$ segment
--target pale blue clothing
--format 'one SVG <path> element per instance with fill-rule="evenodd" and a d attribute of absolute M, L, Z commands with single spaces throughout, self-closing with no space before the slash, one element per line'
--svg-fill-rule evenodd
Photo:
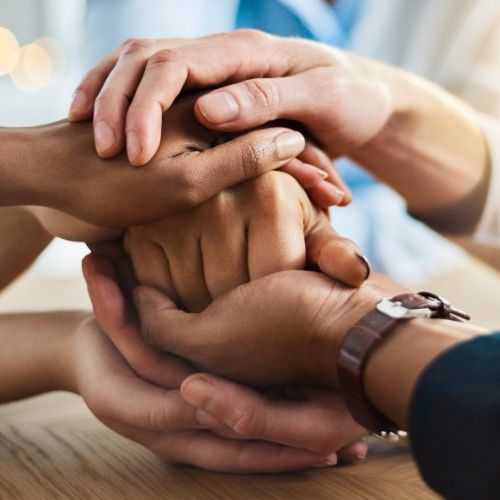
<path fill-rule="evenodd" d="M 350 50 L 364 50 L 357 42 L 356 47 L 351 46 L 354 31 L 361 18 L 369 13 L 375 0 L 337 0 L 333 6 L 322 0 L 89 0 L 86 20 L 87 38 L 85 45 L 85 55 L 88 66 L 95 64 L 103 55 L 113 50 L 125 39 L 133 37 L 154 38 L 177 37 L 195 37 L 245 27 L 255 28 L 281 36 L 297 36 L 318 41 Z M 461 253 L 424 226 L 408 216 L 403 201 L 389 189 L 374 182 L 370 176 L 347 160 L 340 160 L 338 167 L 353 192 L 355 201 L 349 208 L 332 210 L 332 221 L 339 233 L 356 241 L 371 261 L 376 270 L 408 282 L 416 281 L 454 266 L 461 260 Z"/>

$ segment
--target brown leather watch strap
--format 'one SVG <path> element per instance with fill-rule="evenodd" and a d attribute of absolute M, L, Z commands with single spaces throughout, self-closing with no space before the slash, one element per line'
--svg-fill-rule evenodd
<path fill-rule="evenodd" d="M 430 292 L 421 292 L 417 294 L 407 294 L 399 295 L 387 301 L 401 312 L 407 310 L 414 311 L 419 310 L 419 314 L 404 316 L 392 315 L 377 308 L 366 315 L 348 331 L 343 340 L 337 360 L 337 371 L 340 388 L 344 392 L 348 406 L 355 420 L 369 430 L 376 433 L 398 431 L 397 426 L 381 414 L 368 400 L 365 395 L 363 376 L 365 366 L 371 354 L 376 347 L 393 329 L 400 322 L 419 316 L 431 318 L 457 319 L 469 319 L 467 315 L 451 307 L 448 301 Z"/>

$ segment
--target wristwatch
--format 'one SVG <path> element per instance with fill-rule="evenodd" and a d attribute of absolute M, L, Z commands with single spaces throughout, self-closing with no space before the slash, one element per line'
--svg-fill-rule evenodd
<path fill-rule="evenodd" d="M 369 431 L 392 442 L 396 442 L 407 435 L 372 405 L 366 396 L 364 386 L 363 375 L 367 362 L 377 345 L 387 337 L 399 322 L 406 321 L 416 318 L 436 318 L 447 319 L 456 321 L 469 320 L 469 316 L 460 310 L 453 308 L 447 300 L 430 292 L 421 292 L 398 295 L 392 298 L 384 298 L 377 305 L 375 309 L 366 315 L 351 328 L 345 336 L 340 348 L 337 360 L 337 371 L 340 388 L 345 396 L 347 404 L 354 419 Z"/>

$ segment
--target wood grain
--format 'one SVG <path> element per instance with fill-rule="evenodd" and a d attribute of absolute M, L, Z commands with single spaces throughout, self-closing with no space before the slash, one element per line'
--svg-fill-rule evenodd
<path fill-rule="evenodd" d="M 428 490 L 419 478 L 408 450 L 372 441 L 370 456 L 361 464 L 282 475 L 235 475 L 211 473 L 184 466 L 167 466 L 142 447 L 111 432 L 92 416 L 78 396 L 61 393 L 53 393 L 23 402 L 4 405 L 0 410 L 0 499 L 80 499 L 85 498 L 112 499 L 219 499 L 223 498 L 262 499 L 383 499 L 432 499 L 437 497 Z"/>

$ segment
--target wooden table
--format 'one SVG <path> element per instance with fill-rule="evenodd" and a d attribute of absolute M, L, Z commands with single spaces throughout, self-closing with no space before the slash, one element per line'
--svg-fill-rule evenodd
<path fill-rule="evenodd" d="M 111 432 L 96 420 L 77 396 L 60 393 L 53 393 L 23 402 L 4 405 L 0 410 L 0 499 L 7 499 L 161 499 L 327 499 L 426 499 L 437 498 L 421 481 L 407 450 L 373 441 L 370 456 L 361 464 L 278 475 L 235 475 L 211 473 L 184 466 L 168 467 L 143 448 Z"/>
<path fill-rule="evenodd" d="M 164 465 L 145 449 L 111 432 L 96 420 L 77 396 L 60 393 L 55 393 L 0 407 L 0 499 L 153 499 L 349 499 L 424 499 L 437 498 L 422 482 L 407 449 L 372 441 L 369 457 L 360 464 L 282 475 L 230 475 L 211 473 L 188 467 L 172 467 Z M 456 273 L 429 284 L 429 288 L 448 295 L 459 306 L 472 312 L 477 322 L 491 326 L 500 324 L 499 308 L 492 307 L 500 294 L 500 280 L 494 272 L 471 261 L 460 273 L 460 280 Z M 69 280 L 52 283 L 27 276 L 4 294 L 0 301 L 0 310 L 15 310 L 38 309 L 86 307 L 88 303 L 82 280 Z M 484 294 L 484 287 L 488 288 L 490 294 Z"/>

